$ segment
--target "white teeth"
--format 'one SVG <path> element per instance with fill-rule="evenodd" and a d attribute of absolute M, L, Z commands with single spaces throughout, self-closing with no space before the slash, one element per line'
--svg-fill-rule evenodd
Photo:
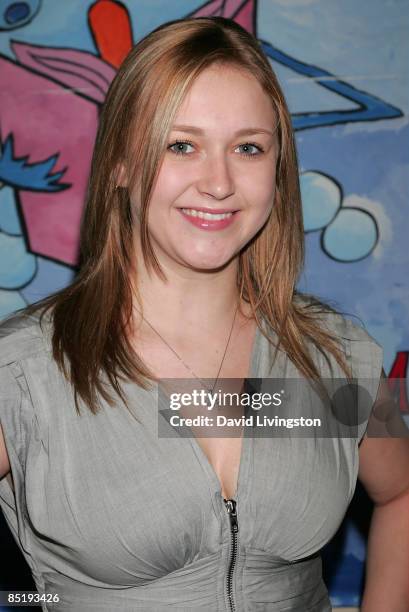
<path fill-rule="evenodd" d="M 195 217 L 197 217 L 208 220 L 220 220 L 225 219 L 231 217 L 233 213 L 231 211 L 230 213 L 216 214 L 199 211 L 194 209 L 190 209 L 182 208 L 181 210 L 186 214 Z"/>

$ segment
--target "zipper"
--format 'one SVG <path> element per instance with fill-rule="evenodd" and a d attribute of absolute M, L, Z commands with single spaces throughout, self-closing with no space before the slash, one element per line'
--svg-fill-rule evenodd
<path fill-rule="evenodd" d="M 237 558 L 238 521 L 237 520 L 237 502 L 233 499 L 224 499 L 223 497 L 230 521 L 232 541 L 230 561 L 228 569 L 226 587 L 227 585 L 227 594 L 231 612 L 235 612 L 236 608 L 233 596 L 233 574 Z"/>

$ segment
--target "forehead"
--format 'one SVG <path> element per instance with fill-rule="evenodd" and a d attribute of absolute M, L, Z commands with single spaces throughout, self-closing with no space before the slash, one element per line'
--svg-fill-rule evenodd
<path fill-rule="evenodd" d="M 233 131 L 249 126 L 256 126 L 270 128 L 275 124 L 275 114 L 272 101 L 256 78 L 246 70 L 232 66 L 215 64 L 205 69 L 198 75 L 189 89 L 176 115 L 175 124 L 183 123 L 198 126 L 209 132 L 214 130 Z"/>

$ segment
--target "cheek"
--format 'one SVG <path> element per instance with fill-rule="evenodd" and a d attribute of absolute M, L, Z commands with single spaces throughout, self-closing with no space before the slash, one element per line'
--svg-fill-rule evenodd
<path fill-rule="evenodd" d="M 179 168 L 165 163 L 162 167 L 155 184 L 152 196 L 152 203 L 156 201 L 165 202 L 172 204 L 172 202 L 186 187 L 188 180 L 188 173 L 186 169 Z"/>
<path fill-rule="evenodd" d="M 274 162 L 270 158 L 262 163 L 256 161 L 251 164 L 256 167 L 241 173 L 237 178 L 237 184 L 246 195 L 246 199 L 250 201 L 253 199 L 258 202 L 269 201 L 274 194 L 276 182 L 276 174 L 274 168 Z"/>
<path fill-rule="evenodd" d="M 252 186 L 247 188 L 247 200 L 254 209 L 255 215 L 259 221 L 265 220 L 269 216 L 274 204 L 276 188 L 275 185 L 275 178 L 270 176 L 265 177 L 253 177 Z"/>
<path fill-rule="evenodd" d="M 161 168 L 154 183 L 154 186 L 151 195 L 149 208 L 155 215 L 171 205 L 186 186 L 187 173 L 164 163 Z M 133 188 L 131 195 L 131 203 L 134 210 L 140 209 L 141 203 L 141 190 L 140 183 Z"/>

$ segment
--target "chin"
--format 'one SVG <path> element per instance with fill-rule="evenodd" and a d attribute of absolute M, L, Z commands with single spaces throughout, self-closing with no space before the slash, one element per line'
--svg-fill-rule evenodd
<path fill-rule="evenodd" d="M 200 259 L 194 261 L 192 260 L 186 262 L 191 268 L 196 270 L 203 271 L 217 271 L 222 269 L 228 265 L 231 261 L 232 257 L 225 257 L 223 258 L 214 258 L 206 260 Z"/>

